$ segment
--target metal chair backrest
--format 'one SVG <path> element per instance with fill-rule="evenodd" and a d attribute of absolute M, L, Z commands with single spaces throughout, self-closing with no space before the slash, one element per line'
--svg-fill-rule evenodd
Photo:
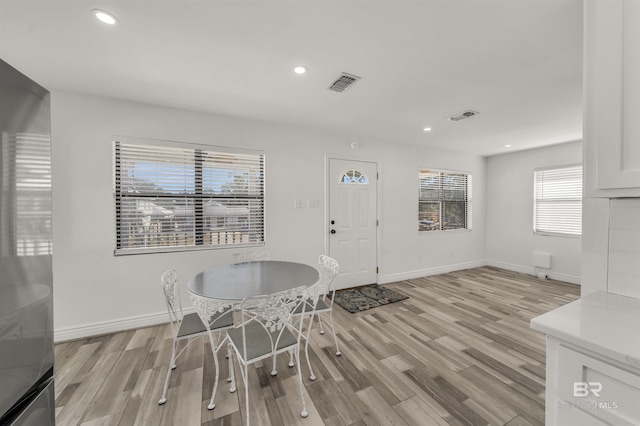
<path fill-rule="evenodd" d="M 324 297 L 327 293 L 331 293 L 335 292 L 336 277 L 339 271 L 339 263 L 334 259 L 325 255 L 320 255 L 318 261 L 318 267 L 320 274 L 320 279 L 318 291 Z"/>
<path fill-rule="evenodd" d="M 176 292 L 177 282 L 178 284 L 178 278 L 176 270 L 172 268 L 163 273 L 161 277 L 161 286 L 164 295 L 170 322 L 172 329 L 173 335 L 175 335 L 183 318 L 182 303 L 181 305 L 180 291 Z"/>
<path fill-rule="evenodd" d="M 210 334 L 219 327 L 216 323 L 224 318 L 221 314 L 233 309 L 233 305 L 229 302 L 212 298 L 201 296 L 190 292 L 190 297 L 195 310 Z"/>
<path fill-rule="evenodd" d="M 247 298 L 241 305 L 242 337 L 242 346 L 237 349 L 246 357 L 249 346 L 256 343 L 248 339 L 248 330 L 252 327 L 260 326 L 264 332 L 262 336 L 268 336 L 270 349 L 263 352 L 266 358 L 279 350 L 281 341 L 286 329 L 293 334 L 298 344 L 302 335 L 301 327 L 294 328 L 291 319 L 297 308 L 302 305 L 303 314 L 306 307 L 304 300 L 311 299 L 318 300 L 317 283 L 309 287 L 304 286 L 268 295 Z"/>

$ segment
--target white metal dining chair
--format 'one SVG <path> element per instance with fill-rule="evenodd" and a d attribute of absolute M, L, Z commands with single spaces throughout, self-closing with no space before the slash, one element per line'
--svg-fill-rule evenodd
<path fill-rule="evenodd" d="M 318 269 L 320 273 L 319 283 L 317 284 L 320 297 L 316 300 L 308 299 L 305 304 L 305 310 L 299 307 L 294 314 L 299 320 L 300 327 L 302 327 L 305 319 L 309 316 L 309 323 L 305 336 L 305 353 L 308 366 L 310 373 L 310 381 L 316 379 L 309 357 L 309 343 L 311 331 L 313 323 L 313 317 L 317 314 L 320 334 L 324 334 L 321 315 L 329 315 L 329 322 L 336 347 L 336 355 L 341 356 L 335 331 L 332 314 L 333 312 L 333 302 L 336 284 L 335 279 L 339 271 L 339 263 L 334 259 L 328 256 L 320 255 L 318 261 Z M 293 367 L 294 363 L 293 358 L 290 358 L 289 367 Z"/>
<path fill-rule="evenodd" d="M 217 354 L 224 343 L 227 342 L 229 373 L 229 377 L 226 381 L 231 382 L 230 392 L 235 392 L 236 390 L 232 356 L 232 350 L 227 337 L 220 332 L 233 328 L 234 322 L 234 306 L 229 302 L 208 297 L 204 297 L 190 292 L 190 296 L 197 315 L 199 316 L 201 322 L 205 327 L 205 331 L 208 335 L 214 361 L 215 371 L 214 383 L 211 398 L 207 408 L 212 411 L 215 407 L 215 396 L 219 379 L 219 363 Z"/>
<path fill-rule="evenodd" d="M 173 339 L 171 360 L 169 365 L 161 399 L 157 403 L 162 406 L 167 400 L 167 394 L 171 373 L 177 366 L 176 362 L 178 357 L 183 353 L 192 342 L 198 338 L 207 334 L 208 330 L 205 326 L 197 312 L 185 314 L 183 312 L 180 294 L 177 288 L 178 284 L 178 277 L 175 269 L 170 269 L 161 275 L 161 284 L 167 307 Z M 232 310 L 223 310 L 215 313 L 215 330 L 218 336 L 218 340 L 225 339 L 222 332 L 233 326 L 233 314 Z M 217 361 L 217 351 L 221 345 L 221 342 L 217 345 L 212 345 L 213 356 L 216 361 L 216 379 L 214 383 L 213 394 L 217 385 L 217 379 L 219 375 Z M 187 344 L 178 352 L 178 341 L 187 340 Z M 233 374 L 232 368 L 229 374 Z"/>
<path fill-rule="evenodd" d="M 302 405 L 301 417 L 308 417 L 299 360 L 299 349 L 302 336 L 302 328 L 293 326 L 291 320 L 296 308 L 302 306 L 303 314 L 306 306 L 304 299 L 318 300 L 318 288 L 317 283 L 309 287 L 302 287 L 264 296 L 257 296 L 246 299 L 241 305 L 241 326 L 227 331 L 227 335 L 240 365 L 245 389 L 246 413 L 246 425 L 250 424 L 248 365 L 264 359 L 271 358 L 283 352 L 292 351 L 296 361 Z"/>

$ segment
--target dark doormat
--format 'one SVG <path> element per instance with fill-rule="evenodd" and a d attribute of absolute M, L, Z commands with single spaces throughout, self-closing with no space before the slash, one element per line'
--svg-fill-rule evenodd
<path fill-rule="evenodd" d="M 388 289 L 379 285 L 369 285 L 354 289 L 346 290 L 336 291 L 334 298 L 334 302 L 349 312 L 354 313 L 366 310 L 383 305 L 400 301 L 409 297 L 396 291 Z"/>

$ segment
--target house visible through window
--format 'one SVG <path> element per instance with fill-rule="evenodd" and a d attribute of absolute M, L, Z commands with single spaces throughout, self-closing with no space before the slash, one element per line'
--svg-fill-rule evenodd
<path fill-rule="evenodd" d="M 470 200 L 471 176 L 465 173 L 433 170 L 419 170 L 419 198 L 418 231 L 437 231 L 459 229 L 471 229 L 470 212 Z"/>
<path fill-rule="evenodd" d="M 264 153 L 223 148 L 156 141 L 152 143 L 115 141 L 114 145 L 116 230 L 116 254 L 142 253 L 236 246 L 252 246 L 264 244 Z"/>
<path fill-rule="evenodd" d="M 534 173 L 534 232 L 541 234 L 569 235 L 580 236 L 582 220 L 582 166 L 572 166 L 560 168 L 537 170 Z"/>

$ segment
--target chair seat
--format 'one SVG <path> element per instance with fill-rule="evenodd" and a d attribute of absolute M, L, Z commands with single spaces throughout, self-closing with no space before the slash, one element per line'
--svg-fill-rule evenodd
<path fill-rule="evenodd" d="M 319 299 L 317 302 L 315 311 L 318 312 L 331 310 L 331 308 L 323 299 Z"/>
<path fill-rule="evenodd" d="M 244 325 L 246 336 L 247 347 L 246 354 L 243 348 L 243 336 L 242 327 L 240 327 L 228 330 L 227 334 L 234 345 L 238 350 L 240 355 L 245 362 L 250 362 L 272 354 L 272 347 L 271 340 L 277 338 L 279 331 L 271 333 L 264 328 L 260 323 L 254 322 Z M 276 348 L 276 352 L 298 344 L 296 338 L 288 329 L 284 329 Z"/>
<path fill-rule="evenodd" d="M 198 314 L 194 312 L 194 313 L 185 314 L 177 334 L 177 338 L 181 338 L 202 333 L 206 333 L 207 329 L 200 318 Z M 216 314 L 217 318 L 213 323 L 211 327 L 212 331 L 221 328 L 234 326 L 233 310 L 231 308 L 227 308 L 223 312 Z"/>
<path fill-rule="evenodd" d="M 331 309 L 322 299 L 318 299 L 315 310 L 311 307 L 311 302 L 308 302 L 306 307 L 305 310 L 305 314 L 310 314 L 315 311 L 316 313 L 321 312 L 328 311 Z M 303 305 L 304 304 L 300 304 L 296 309 L 294 312 L 294 315 L 299 315 L 302 313 Z"/>

